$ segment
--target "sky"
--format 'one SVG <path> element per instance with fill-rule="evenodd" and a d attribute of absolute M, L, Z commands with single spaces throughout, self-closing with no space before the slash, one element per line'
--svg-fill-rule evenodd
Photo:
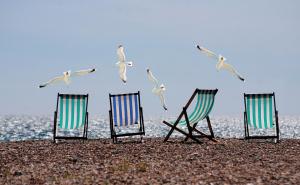
<path fill-rule="evenodd" d="M 212 115 L 242 116 L 244 110 L 243 93 L 264 93 L 275 92 L 279 115 L 300 115 L 299 100 L 300 89 L 299 80 L 300 60 L 299 62 L 300 45 L 300 1 L 294 0 L 253 0 L 249 1 L 231 0 L 224 1 L 210 0 L 164 0 L 141 1 L 137 0 L 105 0 L 101 1 L 91 0 L 86 1 L 74 0 L 26 0 L 0 0 L 0 62 L 1 66 L 0 81 L 0 115 L 52 115 L 55 109 L 57 93 L 89 94 L 89 111 L 91 116 L 108 116 L 109 104 L 109 93 L 124 93 L 140 91 L 145 117 L 173 116 L 179 113 L 195 89 L 218 89 Z M 226 71 L 216 71 L 216 62 L 198 51 L 195 46 L 199 44 L 223 56 L 247 79 L 243 83 Z M 38 90 L 38 85 L 68 70 L 74 71 L 94 67 L 98 69 L 96 73 L 72 80 L 71 85 L 58 84 Z M 128 81 L 126 85 L 121 82 L 118 75 L 116 48 L 120 43 L 124 46 L 127 59 L 134 61 L 134 67 L 127 69 Z M 164 111 L 160 104 L 159 98 L 151 93 L 153 86 L 147 79 L 146 70 L 149 66 L 156 78 L 166 86 L 165 96 L 168 112 Z"/>

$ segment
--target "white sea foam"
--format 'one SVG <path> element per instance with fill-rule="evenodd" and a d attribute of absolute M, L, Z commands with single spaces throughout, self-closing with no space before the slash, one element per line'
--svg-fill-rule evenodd
<path fill-rule="evenodd" d="M 52 139 L 53 117 L 49 116 L 20 116 L 8 115 L 6 116 L 0 116 L 0 141 L 32 140 L 41 139 Z M 222 116 L 211 118 L 211 121 L 214 133 L 216 137 L 227 138 L 242 138 L 244 135 L 244 126 L 242 117 L 231 117 Z M 291 138 L 300 139 L 300 116 L 282 116 L 279 118 L 280 132 L 280 138 Z M 108 119 L 103 117 L 90 118 L 89 125 L 88 138 L 96 139 L 97 138 L 110 138 L 110 128 Z M 163 124 L 161 119 L 153 119 L 145 119 L 145 125 L 146 137 L 165 137 L 170 128 Z M 198 123 L 198 128 L 205 132 L 208 132 L 206 121 Z M 263 131 L 265 130 L 250 130 L 255 134 L 269 133 L 273 130 Z M 181 133 L 175 132 L 171 137 L 182 137 Z M 67 134 L 75 135 L 79 133 L 77 132 Z M 174 117 L 173 117 L 167 120 L 174 120 Z"/>

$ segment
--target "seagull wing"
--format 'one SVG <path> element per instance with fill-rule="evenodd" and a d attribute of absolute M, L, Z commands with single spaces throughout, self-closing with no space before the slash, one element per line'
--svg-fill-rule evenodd
<path fill-rule="evenodd" d="M 126 71 L 126 64 L 124 63 L 120 63 L 119 66 L 119 75 L 121 79 L 125 84 L 127 80 Z"/>
<path fill-rule="evenodd" d="M 54 83 L 61 82 L 59 81 L 64 81 L 64 76 L 58 76 L 60 77 L 56 77 L 43 84 L 40 85 L 39 88 L 42 88 Z"/>
<path fill-rule="evenodd" d="M 120 46 L 117 50 L 118 60 L 121 62 L 125 62 L 126 59 L 125 58 L 124 50 L 123 46 Z"/>
<path fill-rule="evenodd" d="M 242 81 L 244 81 L 244 78 L 234 69 L 232 65 L 229 64 L 224 62 L 222 66 L 222 68 L 226 69 L 227 70 L 231 73 L 237 77 Z"/>
<path fill-rule="evenodd" d="M 167 110 L 167 105 L 166 107 L 165 99 L 162 93 L 160 93 L 159 97 L 162 105 L 165 110 Z"/>
<path fill-rule="evenodd" d="M 81 76 L 86 75 L 92 73 L 96 71 L 95 67 L 94 69 L 81 70 L 77 71 L 76 71 L 72 73 L 71 74 L 72 78 L 74 76 Z"/>
<path fill-rule="evenodd" d="M 147 69 L 147 75 L 149 80 L 154 83 L 157 88 L 159 85 L 158 80 L 155 78 L 150 70 L 151 69 Z"/>
<path fill-rule="evenodd" d="M 212 58 L 218 59 L 218 56 L 213 52 L 201 46 L 197 45 L 197 47 L 201 52 L 205 54 L 209 57 L 214 57 Z"/>

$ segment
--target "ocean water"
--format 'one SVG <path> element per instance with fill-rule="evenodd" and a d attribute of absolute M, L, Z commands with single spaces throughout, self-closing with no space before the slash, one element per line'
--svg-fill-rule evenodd
<path fill-rule="evenodd" d="M 38 140 L 43 139 L 52 139 L 53 117 L 49 116 L 23 116 L 7 115 L 5 116 L 0 116 L 0 141 Z M 227 138 L 242 138 L 244 135 L 243 117 L 232 117 L 220 116 L 211 118 L 211 121 L 214 133 L 216 137 Z M 291 138 L 300 139 L 300 116 L 282 116 L 279 118 L 280 132 L 280 138 Z M 110 128 L 108 119 L 103 117 L 96 117 L 89 120 L 88 137 L 92 139 L 103 138 L 110 138 Z M 170 128 L 163 124 L 161 119 L 147 118 L 149 119 L 145 119 L 145 125 L 146 137 L 164 137 L 168 132 Z M 198 128 L 205 132 L 208 132 L 207 123 L 204 121 L 198 124 Z M 274 131 L 272 129 L 267 131 L 261 130 L 251 130 L 251 133 L 258 134 L 270 133 Z M 181 137 L 182 135 L 175 131 L 172 137 Z M 75 135 L 81 131 L 77 131 L 65 134 Z M 175 120 L 171 116 L 168 120 Z"/>

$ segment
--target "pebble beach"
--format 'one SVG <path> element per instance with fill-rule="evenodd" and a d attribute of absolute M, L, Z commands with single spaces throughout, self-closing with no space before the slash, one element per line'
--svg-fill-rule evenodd
<path fill-rule="evenodd" d="M 182 138 L 173 138 L 168 142 L 163 142 L 163 138 L 145 138 L 141 144 L 139 139 L 124 139 L 120 144 L 112 144 L 111 139 L 95 139 L 83 141 L 61 141 L 55 144 L 50 140 L 0 142 L 0 184 L 249 184 L 300 184 L 300 139 L 283 139 L 278 144 L 268 141 L 247 141 L 240 139 L 223 139 L 217 138 L 218 142 L 214 142 L 204 139 L 202 144 L 197 144 L 191 141 L 182 142 Z"/>

